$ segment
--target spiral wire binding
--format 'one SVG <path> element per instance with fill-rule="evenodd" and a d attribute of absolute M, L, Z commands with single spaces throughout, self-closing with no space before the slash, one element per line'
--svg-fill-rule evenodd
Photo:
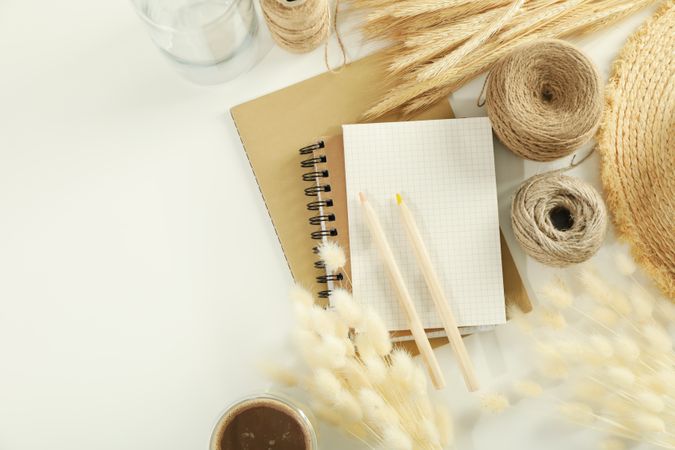
<path fill-rule="evenodd" d="M 304 147 L 299 150 L 300 155 L 305 155 L 312 154 L 315 150 L 326 147 L 323 141 L 320 141 L 316 143 L 305 147 Z"/>
<path fill-rule="evenodd" d="M 320 171 L 310 172 L 303 174 L 303 180 L 306 181 L 314 181 L 319 179 L 320 178 L 324 178 L 328 177 L 328 172 L 327 170 L 324 170 Z"/>
<path fill-rule="evenodd" d="M 310 224 L 313 225 L 321 225 L 322 222 L 330 222 L 335 221 L 335 215 L 333 214 L 329 214 L 325 215 L 321 215 L 315 216 L 309 219 Z"/>
<path fill-rule="evenodd" d="M 321 156 L 304 160 L 301 163 L 301 167 L 306 168 L 310 168 L 314 167 L 315 164 L 324 163 L 327 161 L 325 155 L 321 155 Z"/>
<path fill-rule="evenodd" d="M 330 185 L 316 185 L 307 188 L 306 187 L 304 191 L 306 196 L 317 196 L 321 192 L 330 192 L 331 188 L 330 189 Z"/>
<path fill-rule="evenodd" d="M 328 170 L 317 170 L 316 165 L 328 162 L 325 154 L 315 154 L 315 151 L 325 148 L 324 140 L 315 143 L 299 149 L 299 154 L 303 156 L 311 156 L 301 161 L 301 167 L 307 169 L 314 169 L 314 170 L 303 174 L 302 179 L 307 182 L 311 182 L 312 185 L 304 189 L 305 195 L 309 197 L 317 197 L 322 193 L 332 192 L 330 184 L 322 184 L 321 181 L 329 176 Z M 328 237 L 333 237 L 338 235 L 337 229 L 328 227 L 328 224 L 335 221 L 335 215 L 325 210 L 333 206 L 333 199 L 321 198 L 307 203 L 307 210 L 318 212 L 318 215 L 313 216 L 309 220 L 310 225 L 322 227 L 319 229 L 311 232 L 311 237 L 315 240 L 322 240 Z M 341 272 L 334 274 L 327 274 L 316 277 L 317 284 L 327 284 L 345 279 Z M 324 289 L 318 292 L 318 297 L 324 299 L 328 299 L 331 293 L 331 289 Z M 318 269 L 325 269 L 325 262 L 321 260 L 314 261 L 314 267 Z M 318 246 L 314 246 L 313 253 L 318 254 Z"/>
<path fill-rule="evenodd" d="M 333 229 L 320 229 L 322 230 L 313 231 L 311 234 L 312 239 L 318 240 L 322 240 L 325 237 L 330 237 L 337 236 L 337 230 Z"/>
<path fill-rule="evenodd" d="M 311 211 L 318 211 L 322 208 L 328 207 L 332 207 L 334 202 L 330 199 L 327 200 L 323 200 L 311 202 L 307 204 L 307 209 Z"/>

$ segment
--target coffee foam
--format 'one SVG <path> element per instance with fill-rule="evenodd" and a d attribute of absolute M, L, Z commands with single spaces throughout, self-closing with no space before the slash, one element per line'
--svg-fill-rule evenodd
<path fill-rule="evenodd" d="M 313 448 L 312 433 L 307 422 L 306 418 L 299 414 L 297 410 L 280 400 L 267 397 L 260 397 L 241 401 L 228 409 L 220 418 L 214 429 L 210 445 L 210 450 L 227 450 L 220 447 L 223 436 L 229 425 L 236 417 L 242 413 L 251 409 L 259 407 L 273 409 L 286 415 L 297 423 L 303 435 L 306 450 L 316 450 Z"/>

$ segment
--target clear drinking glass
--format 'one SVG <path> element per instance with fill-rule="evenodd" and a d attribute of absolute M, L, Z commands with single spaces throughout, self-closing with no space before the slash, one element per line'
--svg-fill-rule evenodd
<path fill-rule="evenodd" d="M 261 35 L 262 26 L 256 12 L 253 0 L 132 0 L 139 15 L 148 26 L 152 39 L 162 52 L 181 74 L 192 81 L 201 84 L 215 84 L 229 80 L 251 68 L 271 48 L 271 40 Z"/>

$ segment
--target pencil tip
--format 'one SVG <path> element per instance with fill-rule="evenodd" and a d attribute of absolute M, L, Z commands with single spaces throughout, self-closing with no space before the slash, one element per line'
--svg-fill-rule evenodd
<path fill-rule="evenodd" d="M 396 195 L 396 200 L 398 205 L 399 203 L 399 206 L 402 202 L 403 201 L 401 196 L 398 192 Z"/>
<path fill-rule="evenodd" d="M 363 192 L 359 192 L 359 196 L 360 200 L 362 203 L 366 202 L 366 198 L 364 193 Z"/>

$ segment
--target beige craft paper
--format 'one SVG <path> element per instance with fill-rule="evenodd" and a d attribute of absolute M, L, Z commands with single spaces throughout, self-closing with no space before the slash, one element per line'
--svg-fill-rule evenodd
<path fill-rule="evenodd" d="M 315 259 L 311 249 L 318 243 L 309 236 L 314 227 L 307 222 L 315 213 L 306 209 L 306 204 L 314 198 L 303 195 L 308 182 L 303 181 L 298 149 L 315 142 L 322 136 L 332 136 L 340 133 L 342 124 L 359 122 L 363 112 L 386 92 L 387 87 L 383 82 L 383 73 L 378 65 L 377 56 L 372 56 L 350 64 L 337 73 L 326 73 L 232 108 L 231 112 L 292 274 L 296 281 L 313 291 L 317 290 L 315 278 L 324 272 L 312 266 Z M 532 308 L 510 253 L 502 240 L 502 253 L 506 301 L 517 303 L 527 312 Z M 453 114 L 448 103 L 444 100 L 413 120 L 453 118 Z M 395 121 L 401 118 L 392 115 L 383 117 L 380 121 Z"/>

